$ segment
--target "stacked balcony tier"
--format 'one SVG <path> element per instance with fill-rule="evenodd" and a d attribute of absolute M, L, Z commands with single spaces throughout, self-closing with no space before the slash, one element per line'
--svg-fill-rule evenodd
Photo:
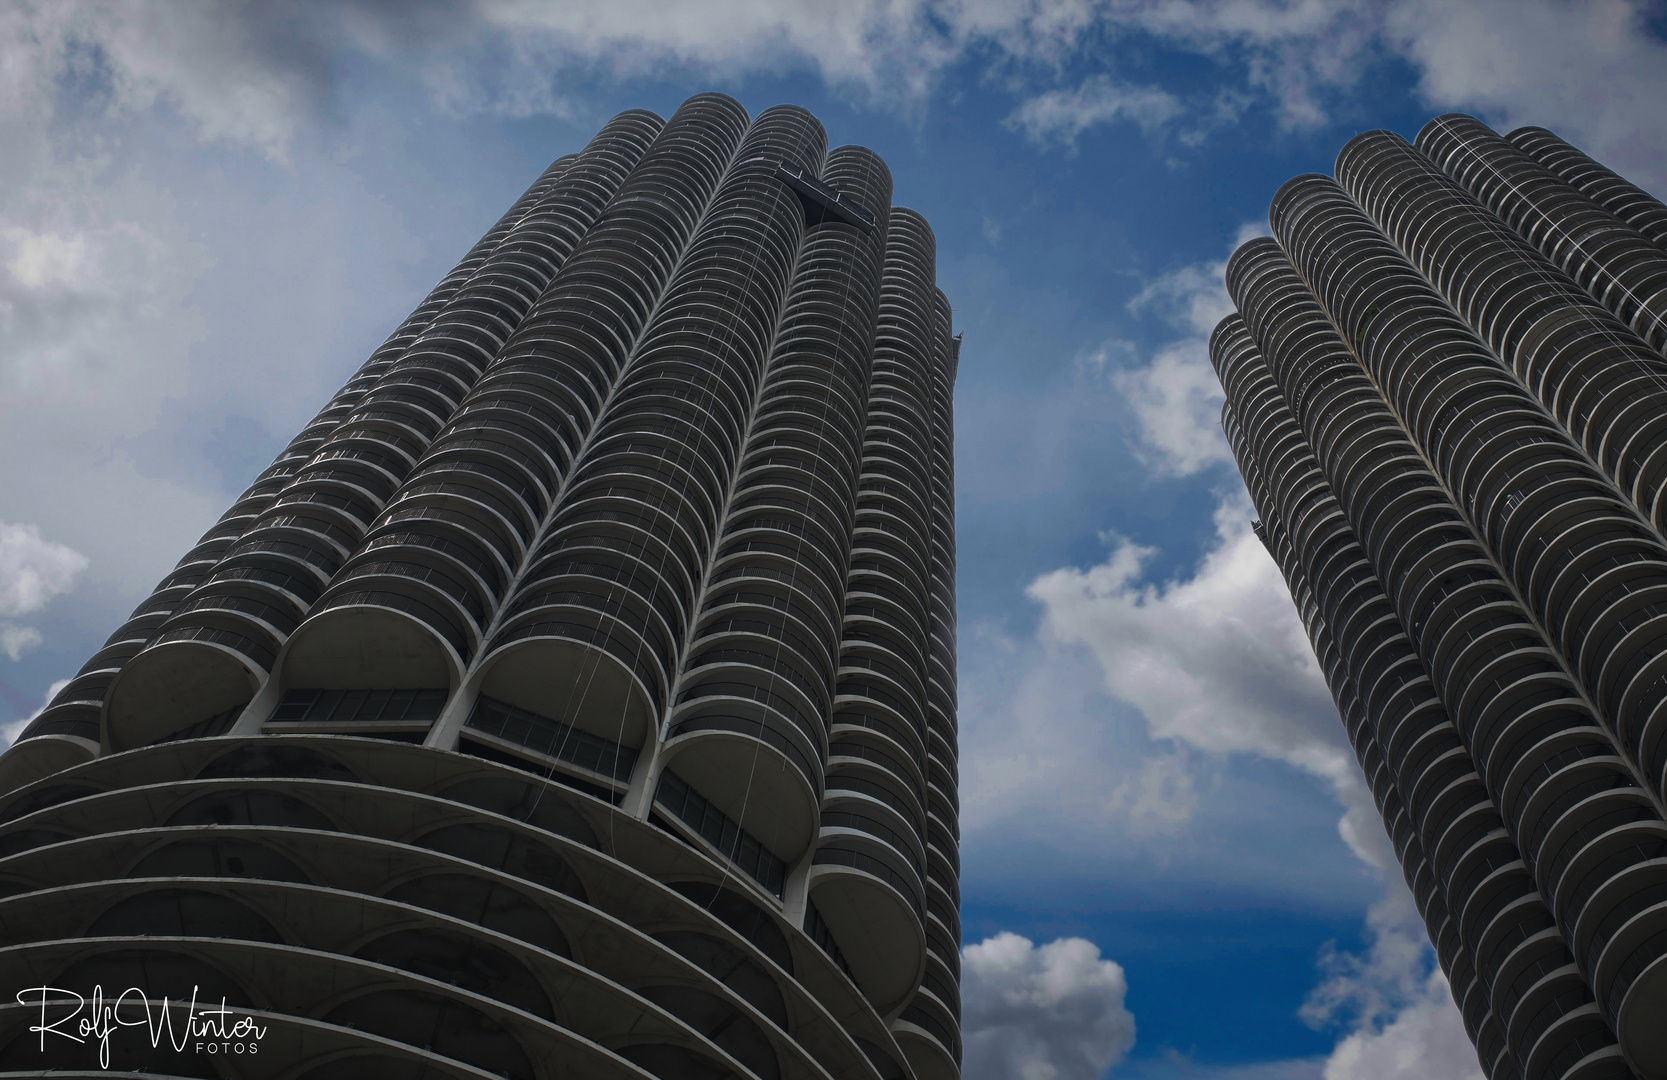
<path fill-rule="evenodd" d="M 934 239 L 921 215 L 893 207 L 890 171 L 869 149 L 828 149 L 820 122 L 784 105 L 752 117 L 730 97 L 703 93 L 665 120 L 637 111 L 618 116 L 580 153 L 556 162 L 236 506 L 123 653 L 94 658 L 99 673 L 0 762 L 0 897 L 15 894 L 16 963 L 31 979 L 184 980 L 272 1021 L 262 1064 L 274 1077 L 613 1076 L 955 1080 L 960 1049 L 952 402 L 958 352 L 948 300 L 935 286 Z M 195 1076 L 204 1062 L 132 1051 L 120 1067 Z M 27 1038 L 0 1033 L 0 1072 L 25 1067 Z M 72 1067 L 64 1049 L 36 1068 Z"/>
<path fill-rule="evenodd" d="M 1649 199 L 1548 133 L 1526 130 L 1503 139 L 1467 116 L 1436 118 L 1413 145 L 1386 131 L 1357 136 L 1339 154 L 1336 177 L 1298 176 L 1273 197 L 1273 238 L 1248 242 L 1228 262 L 1228 288 L 1239 311 L 1216 330 L 1211 353 L 1228 396 L 1223 423 L 1261 519 L 1256 528 L 1284 573 L 1485 1069 L 1492 1078 L 1667 1077 L 1667 748 L 1667 552 L 1662 519 L 1667 477 L 1666 271 Z"/>

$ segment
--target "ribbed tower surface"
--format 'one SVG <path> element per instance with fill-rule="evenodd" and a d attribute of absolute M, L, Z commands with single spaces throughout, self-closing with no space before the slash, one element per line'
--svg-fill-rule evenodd
<path fill-rule="evenodd" d="M 955 1080 L 960 1054 L 952 396 L 958 353 L 928 224 L 893 206 L 888 168 L 864 147 L 828 148 L 821 124 L 796 106 L 749 115 L 730 97 L 703 93 L 666 118 L 630 110 L 543 173 L 84 666 L 0 760 L 0 968 L 5 986 L 61 988 L 0 1007 L 0 1075 L 99 1071 L 98 1045 L 32 1031 L 100 986 L 137 1020 L 163 997 L 221 1003 L 264 1028 L 258 1039 L 173 1051 L 136 1026 L 109 1038 L 110 1070 L 279 1080 L 658 1077 L 664 1080 Z"/>
<path fill-rule="evenodd" d="M 1238 309 L 1215 329 L 1210 353 L 1227 395 L 1222 421 L 1261 520 L 1255 528 L 1283 571 L 1489 1080 L 1667 1079 L 1667 375 L 1667 207 L 1549 132 L 1529 127 L 1502 137 L 1468 116 L 1435 118 L 1414 142 L 1377 130 L 1346 144 L 1332 177 L 1297 176 L 1272 199 L 1273 237 L 1246 242 L 1227 264 L 1227 285 Z"/>

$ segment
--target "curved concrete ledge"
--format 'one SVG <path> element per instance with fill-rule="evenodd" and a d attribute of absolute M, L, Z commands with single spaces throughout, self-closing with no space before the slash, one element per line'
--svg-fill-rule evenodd
<path fill-rule="evenodd" d="M 641 932 L 680 927 L 716 935 L 769 970 L 775 962 L 729 926 L 714 921 L 707 904 L 692 902 L 660 881 L 724 881 L 725 873 L 712 859 L 592 798 L 471 757 L 347 736 L 266 736 L 172 743 L 100 759 L 64 777 L 118 784 L 163 779 L 140 790 L 107 792 L 100 800 L 125 799 L 126 810 L 112 802 L 103 823 L 116 828 L 132 820 L 135 807 L 152 806 L 155 814 L 183 804 L 176 796 L 152 802 L 173 785 L 166 778 L 211 772 L 223 779 L 188 784 L 193 791 L 233 790 L 232 778 L 251 777 L 254 789 L 283 790 L 285 770 L 327 775 L 291 785 L 347 824 L 363 811 L 406 822 L 394 828 L 424 834 L 443 821 L 486 820 L 545 839 L 583 874 L 591 906 L 523 884 L 551 905 L 580 958 L 621 979 L 629 977 L 636 949 L 670 956 L 640 937 Z M 91 836 L 57 849 L 38 849 L 0 862 L 0 872 L 16 881 L 22 862 L 32 865 L 29 888 L 87 878 L 120 878 L 136 857 L 183 837 L 276 844 L 290 864 L 334 888 L 362 889 L 457 868 L 514 884 L 518 880 L 442 853 L 349 834 L 239 826 L 211 825 Z M 776 980 L 787 996 L 794 1038 L 822 1062 L 851 1062 L 855 1053 L 846 1031 L 880 1042 L 888 1041 L 879 1019 L 823 952 L 761 899 L 752 901 L 757 913 L 779 927 L 791 950 L 790 979 Z M 570 839 L 559 822 L 521 823 L 523 803 L 539 807 L 571 806 L 588 820 L 587 839 Z M 460 806 L 459 786 L 482 782 L 512 785 L 527 793 L 500 806 Z M 316 887 L 224 877 L 205 879 L 221 888 L 308 890 Z M 595 935 L 622 918 L 632 928 L 629 939 Z M 623 864 L 591 847 L 599 837 L 627 861 Z M 119 889 L 162 886 L 165 880 L 112 882 Z M 365 777 L 399 785 L 404 791 L 364 786 Z M 327 868 L 356 869 L 348 881 Z M 30 905 L 50 902 L 45 892 L 25 901 Z M 62 812 L 80 814 L 89 808 L 63 805 Z M 38 815 L 17 827 L 46 825 Z"/>
<path fill-rule="evenodd" d="M 960 1080 L 960 1067 L 950 1052 L 937 1037 L 918 1025 L 902 1019 L 898 1019 L 891 1022 L 891 1029 L 919 1080 Z"/>
<path fill-rule="evenodd" d="M 294 631 L 277 666 L 282 686 L 290 688 L 347 689 L 419 689 L 439 687 L 455 688 L 462 681 L 462 660 L 430 627 L 409 614 L 389 608 L 368 606 L 353 606 L 327 609 L 310 616 Z"/>
<path fill-rule="evenodd" d="M 495 650 L 480 662 L 479 693 L 634 749 L 642 749 L 654 728 L 653 700 L 634 673 L 609 653 L 566 638 L 533 637 L 516 640 Z"/>
<path fill-rule="evenodd" d="M 763 740 L 723 730 L 706 730 L 680 736 L 665 744 L 661 756 L 665 768 L 673 768 L 689 784 L 767 846 L 778 857 L 790 864 L 802 856 L 816 838 L 819 799 L 802 772 L 787 756 Z"/>
<path fill-rule="evenodd" d="M 213 716 L 249 703 L 267 675 L 242 654 L 209 641 L 174 641 L 152 646 L 130 660 L 112 684 L 106 699 L 103 739 L 112 750 L 121 751 L 144 746 Z"/>
<path fill-rule="evenodd" d="M 0 797 L 37 781 L 80 765 L 97 757 L 100 751 L 98 744 L 87 739 L 65 735 L 45 735 L 18 742 L 0 755 Z"/>
<path fill-rule="evenodd" d="M 878 878 L 849 866 L 817 865 L 810 870 L 809 894 L 849 962 L 857 984 L 880 1015 L 887 1016 L 902 1008 L 918 986 L 925 967 L 926 940 L 919 916 L 900 892 Z"/>

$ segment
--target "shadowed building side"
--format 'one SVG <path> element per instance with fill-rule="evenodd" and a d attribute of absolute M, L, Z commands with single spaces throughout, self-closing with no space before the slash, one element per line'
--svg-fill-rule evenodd
<path fill-rule="evenodd" d="M 1223 422 L 1261 518 L 1257 528 L 1286 576 L 1486 1072 L 1493 1078 L 1667 1077 L 1667 821 L 1663 820 L 1667 642 L 1658 608 L 1667 576 L 1660 521 L 1660 289 L 1667 276 L 1637 199 L 1621 205 L 1466 117 L 1441 116 L 1413 146 L 1385 131 L 1359 135 L 1338 156 L 1337 178 L 1296 177 L 1273 197 L 1274 240 L 1251 240 L 1228 263 L 1228 286 L 1239 312 L 1217 328 L 1211 351 L 1228 397 Z"/>
<path fill-rule="evenodd" d="M 819 121 L 792 105 L 751 117 L 729 97 L 703 93 L 666 119 L 630 111 L 544 175 L 346 386 L 0 763 L 0 963 L 30 986 L 142 986 L 152 995 L 223 997 L 269 1031 L 238 1074 L 265 1079 L 655 1077 L 670 1080 L 954 1080 L 959 1070 L 952 415 L 956 343 L 925 220 L 891 205 L 891 174 L 871 150 L 827 147 Z M 86 1046 L 40 1047 L 37 1006 L 0 1005 L 0 1074 L 93 1068 Z M 195 1077 L 203 1061 L 137 1039 L 114 1045 L 113 1069 Z"/>

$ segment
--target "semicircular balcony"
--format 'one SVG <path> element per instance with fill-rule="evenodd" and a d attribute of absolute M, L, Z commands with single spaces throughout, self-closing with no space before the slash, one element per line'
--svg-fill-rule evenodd
<path fill-rule="evenodd" d="M 927 990 L 921 989 L 892 1024 L 892 1028 L 923 1080 L 929 1077 L 958 1077 L 963 1045 L 959 1035 L 960 1022 L 955 1010 Z"/>
<path fill-rule="evenodd" d="M 670 721 L 660 760 L 720 811 L 767 846 L 783 863 L 795 862 L 815 840 L 822 773 L 822 747 L 774 706 L 767 690 L 740 673 L 733 681 L 715 680 L 685 689 Z"/>
<path fill-rule="evenodd" d="M 499 637 L 492 651 L 480 661 L 475 681 L 479 695 L 533 713 L 557 725 L 593 735 L 632 751 L 640 751 L 652 738 L 658 722 L 658 702 L 663 699 L 656 673 L 638 660 L 632 639 L 615 620 L 599 620 L 593 608 L 564 608 L 546 605 Z"/>
<path fill-rule="evenodd" d="M 309 617 L 289 640 L 276 678 L 285 690 L 447 691 L 461 683 L 463 663 L 459 648 L 434 626 L 440 620 L 439 599 L 431 595 L 419 598 L 384 590 L 348 592 L 332 598 L 333 603 Z"/>
<path fill-rule="evenodd" d="M 883 1017 L 894 1013 L 908 1001 L 918 986 L 925 966 L 926 944 L 918 895 L 911 893 L 909 877 L 894 864 L 902 860 L 866 849 L 863 841 L 840 838 L 838 845 L 820 844 L 808 876 L 809 899 L 836 939 L 858 987 Z"/>
<path fill-rule="evenodd" d="M 437 976 L 451 988 L 441 995 L 482 1009 L 494 1002 L 537 1017 L 537 997 L 526 997 L 526 980 L 514 978 L 517 966 L 554 979 L 543 998 L 558 1003 L 556 1019 L 565 1028 L 631 1059 L 630 1047 L 646 1041 L 678 1046 L 707 1060 L 729 1060 L 767 1069 L 761 1056 L 747 1061 L 749 1039 L 733 1045 L 717 1030 L 738 1024 L 749 1031 L 751 1052 L 766 1046 L 786 1075 L 816 1076 L 847 1052 L 824 1036 L 831 1028 L 829 1015 L 806 997 L 800 983 L 767 975 L 774 968 L 795 972 L 813 958 L 794 945 L 790 953 L 779 940 L 773 945 L 757 921 L 764 909 L 753 907 L 751 916 L 731 911 L 687 881 L 677 889 L 697 888 L 688 900 L 658 905 L 658 894 L 675 895 L 647 879 L 622 880 L 623 867 L 596 851 L 596 830 L 580 823 L 584 836 L 562 847 L 561 856 L 584 874 L 591 904 L 604 903 L 644 929 L 644 934 L 624 929 L 616 919 L 604 918 L 567 892 L 535 888 L 550 879 L 549 852 L 542 859 L 516 858 L 514 845 L 505 848 L 497 837 L 509 831 L 527 838 L 548 837 L 552 827 L 560 838 L 574 832 L 573 822 L 550 820 L 535 829 L 513 823 L 530 809 L 548 818 L 552 803 L 566 798 L 537 797 L 530 791 L 474 790 L 486 777 L 468 781 L 440 780 L 441 799 L 418 797 L 364 786 L 366 770 L 399 777 L 401 764 L 420 765 L 417 749 L 385 745 L 362 747 L 363 740 L 335 740 L 314 744 L 293 736 L 284 740 L 234 740 L 231 752 L 203 743 L 172 744 L 149 752 L 157 764 L 166 760 L 157 754 L 211 761 L 205 768 L 184 764 L 185 771 L 225 778 L 188 785 L 160 811 L 173 814 L 166 832 L 179 839 L 160 845 L 127 832 L 91 836 L 71 844 L 71 849 L 34 846 L 27 857 L 35 864 L 23 876 L 45 874 L 66 884 L 49 919 L 31 919 L 46 936 L 73 936 L 81 927 L 59 935 L 53 923 L 109 916 L 101 934 L 121 933 L 117 921 L 134 913 L 118 909 L 125 901 L 169 905 L 177 916 L 181 904 L 203 906 L 191 897 L 142 898 L 159 888 L 211 893 L 234 899 L 240 907 L 206 910 L 207 925 L 225 922 L 223 955 L 232 957 L 234 966 L 247 962 L 233 954 L 279 946 L 347 956 L 419 977 L 417 984 L 399 976 L 393 984 L 424 989 L 433 966 L 457 959 L 460 936 L 475 944 L 475 951 L 513 977 L 470 985 L 471 974 Z M 702 962 L 701 949 L 662 940 L 659 929 L 679 925 L 729 955 L 739 948 L 744 956 L 757 956 L 750 970 L 774 981 L 776 997 L 787 996 L 784 1026 L 781 1003 L 756 1005 L 744 980 L 733 986 L 722 977 L 737 970 L 732 962 L 714 967 Z M 76 808 L 82 827 L 124 829 L 135 821 L 133 798 L 145 799 L 141 790 L 100 795 L 104 808 L 94 811 L 86 801 Z M 471 879 L 501 891 L 505 885 L 550 911 L 561 928 L 559 938 L 537 928 L 540 917 L 524 906 L 507 905 L 510 895 L 485 903 L 463 886 Z M 303 1010 L 286 1007 L 279 1012 L 329 1016 L 344 1002 L 360 1000 L 354 987 L 339 987 L 340 995 L 321 994 Z M 415 838 L 402 844 L 341 831 L 328 831 L 331 825 L 355 829 L 390 830 Z M 0 904 L 0 919 L 12 914 L 4 905 L 21 902 L 40 906 L 52 893 L 31 892 Z M 495 817 L 458 821 L 459 804 L 482 805 Z M 740 1014 L 723 1026 L 702 1021 L 712 1011 Z M 266 792 L 270 796 L 241 811 L 240 793 Z M 447 759 L 444 771 L 469 773 L 468 758 Z M 528 790 L 539 783 L 528 776 L 506 776 L 512 787 Z M 283 809 L 283 795 L 301 796 L 308 809 Z M 436 779 L 419 767 L 408 779 L 430 785 Z M 667 856 L 688 850 L 666 839 L 658 841 Z M 308 824 L 308 813 L 328 813 L 330 824 Z M 414 923 L 430 929 L 426 942 L 408 932 Z M 17 822 L 22 827 L 38 826 L 40 811 Z M 668 862 L 668 872 L 688 874 L 690 866 L 669 872 L 670 865 L 688 863 L 686 855 Z M 330 759 L 351 749 L 351 768 Z M 263 924 L 292 945 L 270 942 Z M 652 1034 L 650 1039 L 625 1037 L 626 1028 Z M 695 993 L 662 994 L 660 988 L 676 986 Z M 202 837 L 195 848 L 181 845 L 186 837 Z M 309 781 L 287 780 L 300 774 L 320 777 Z M 140 876 L 121 880 L 124 866 Z M 109 902 L 90 905 L 87 898 L 97 895 Z M 95 763 L 110 766 L 123 764 L 119 758 Z M 228 816 L 218 809 L 229 795 Z M 662 836 L 650 828 L 642 840 Z M 237 780 L 249 776 L 267 776 L 268 780 Z M 837 986 L 818 982 L 823 993 Z M 614 813 L 599 806 L 589 813 Z M 656 913 L 649 922 L 642 921 L 650 910 Z M 306 884 L 309 879 L 324 883 L 323 887 Z M 312 962 L 298 953 L 302 966 Z M 415 811 L 417 819 L 401 823 Z M 74 886 L 75 877 L 88 883 Z M 330 754 L 310 748 L 317 744 Z"/>
<path fill-rule="evenodd" d="M 0 759 L 0 796 L 43 778 L 72 768 L 98 757 L 98 710 L 89 707 L 61 706 L 43 711 L 25 731 L 27 738 L 21 737 Z"/>
<path fill-rule="evenodd" d="M 262 634 L 266 641 L 255 641 L 246 634 L 263 632 L 246 622 L 233 620 L 218 612 L 204 612 L 196 625 L 162 633 L 150 646 L 130 660 L 109 687 L 103 715 L 103 740 L 112 750 L 124 750 L 146 745 L 212 718 L 222 718 L 226 728 L 257 693 L 275 656 L 269 628 Z"/>
<path fill-rule="evenodd" d="M 836 652 L 839 642 L 837 608 L 832 605 L 832 593 L 811 575 L 797 572 L 791 562 L 768 553 L 743 551 L 715 558 L 693 636 L 696 641 L 721 627 L 737 626 L 781 641 L 796 652 L 805 673 L 818 675 L 824 684 L 831 685 L 836 671 Z M 825 693 L 818 695 L 819 707 L 826 709 Z"/>

